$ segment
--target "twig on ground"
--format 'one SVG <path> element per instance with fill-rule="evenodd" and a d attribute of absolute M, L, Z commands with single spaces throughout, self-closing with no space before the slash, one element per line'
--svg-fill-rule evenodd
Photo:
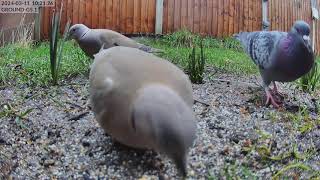
<path fill-rule="evenodd" d="M 66 101 L 65 103 L 66 103 L 73 106 L 83 110 L 83 109 L 87 109 L 86 108 L 79 105 L 73 102 Z"/>
<path fill-rule="evenodd" d="M 89 112 L 90 111 L 84 111 L 86 112 L 82 112 L 79 114 L 70 118 L 70 119 L 67 120 L 69 121 L 76 121 L 87 115 Z"/>
<path fill-rule="evenodd" d="M 313 99 L 315 98 L 311 99 L 311 100 L 313 104 L 315 109 L 315 113 L 318 114 L 319 113 L 319 109 L 317 99 Z"/>
<path fill-rule="evenodd" d="M 52 96 L 49 96 L 52 101 L 62 108 L 66 108 L 65 107 L 61 101 L 56 99 L 55 98 L 55 97 L 51 95 Z"/>
<path fill-rule="evenodd" d="M 205 108 L 204 109 L 199 115 L 201 115 L 202 118 L 206 116 L 205 115 L 209 112 L 209 108 L 207 107 Z"/>
<path fill-rule="evenodd" d="M 197 103 L 197 102 L 206 106 L 210 106 L 211 105 L 199 99 L 194 97 L 193 100 L 194 98 L 194 104 Z"/>
<path fill-rule="evenodd" d="M 88 84 L 87 82 L 81 83 L 74 82 L 74 83 L 67 82 L 63 82 L 62 85 L 76 86 L 84 86 Z"/>

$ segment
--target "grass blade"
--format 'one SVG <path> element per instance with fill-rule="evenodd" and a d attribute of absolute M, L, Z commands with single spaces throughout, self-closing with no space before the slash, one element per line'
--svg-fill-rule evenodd
<path fill-rule="evenodd" d="M 275 179 L 283 174 L 285 174 L 283 173 L 291 169 L 298 168 L 303 170 L 307 170 L 308 171 L 312 169 L 308 166 L 304 164 L 300 163 L 292 163 L 294 164 L 290 164 L 286 166 L 275 174 L 272 178 L 273 179 Z"/>
<path fill-rule="evenodd" d="M 69 27 L 70 29 L 70 25 L 71 23 L 69 19 L 67 23 L 68 24 L 66 24 L 63 36 L 63 39 L 61 43 L 60 44 L 58 52 L 57 67 L 56 71 L 57 71 L 55 78 L 56 79 L 58 79 L 58 73 L 60 69 L 61 66 L 62 54 L 65 42 L 67 38 Z"/>

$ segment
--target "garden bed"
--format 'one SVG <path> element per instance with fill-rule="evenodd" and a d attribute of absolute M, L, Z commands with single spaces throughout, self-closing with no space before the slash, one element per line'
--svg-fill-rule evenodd
<path fill-rule="evenodd" d="M 209 104 L 210 107 L 197 103 L 193 107 L 198 119 L 197 139 L 189 154 L 189 178 L 194 179 L 221 177 L 233 177 L 238 176 L 244 178 L 260 177 L 269 178 L 276 175 L 282 169 L 291 164 L 299 166 L 296 170 L 278 174 L 293 177 L 310 177 L 320 170 L 320 127 L 319 118 L 310 95 L 297 91 L 293 87 L 281 85 L 281 91 L 288 95 L 283 111 L 262 106 L 263 89 L 256 83 L 261 80 L 254 75 L 244 76 L 232 75 L 208 66 L 204 84 L 194 85 L 194 95 Z M 8 177 L 21 178 L 29 177 L 54 178 L 77 178 L 102 177 L 132 179 L 141 178 L 177 177 L 174 165 L 166 158 L 150 151 L 136 151 L 113 143 L 111 137 L 107 136 L 99 126 L 87 105 L 88 95 L 88 78 L 84 76 L 79 76 L 63 83 L 60 87 L 50 88 L 4 87 L 0 90 L 1 106 L 0 112 L 6 112 L 5 116 L 1 116 L 0 131 L 0 177 L 4 178 Z M 23 117 L 23 112 L 28 112 Z"/>
<path fill-rule="evenodd" d="M 58 86 L 52 86 L 48 42 L 35 45 L 10 45 L 0 48 L 0 179 L 12 178 L 16 179 L 31 178 L 75 178 L 86 179 L 107 177 L 114 179 L 174 179 L 178 177 L 174 164 L 168 159 L 152 151 L 135 150 L 113 142 L 111 137 L 106 135 L 95 120 L 88 101 L 88 77 L 91 62 L 75 43 L 67 42 L 64 49 Z M 219 39 L 205 38 L 203 42 L 205 50 L 206 65 L 203 84 L 193 84 L 194 96 L 210 106 L 196 102 L 193 107 L 197 120 L 197 139 L 188 156 L 188 179 L 228 179 L 232 178 L 249 179 L 268 179 L 272 177 L 308 179 L 320 177 L 320 144 L 319 89 L 311 93 L 302 92 L 299 83 L 295 82 L 283 84 L 279 84 L 280 90 L 285 96 L 283 107 L 279 109 L 264 106 L 264 92 L 261 86 L 261 79 L 254 65 L 237 43 L 229 39 Z M 189 46 L 190 34 L 183 32 L 155 40 L 153 39 L 137 38 L 141 42 L 165 51 L 158 56 L 166 58 L 184 69 L 188 66 L 188 58 L 191 50 Z"/>

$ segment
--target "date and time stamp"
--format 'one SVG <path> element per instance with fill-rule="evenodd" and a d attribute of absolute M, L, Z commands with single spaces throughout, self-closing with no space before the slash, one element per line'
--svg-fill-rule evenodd
<path fill-rule="evenodd" d="M 0 13 L 39 13 L 39 8 L 41 7 L 52 6 L 50 7 L 55 6 L 55 0 L 0 0 Z"/>

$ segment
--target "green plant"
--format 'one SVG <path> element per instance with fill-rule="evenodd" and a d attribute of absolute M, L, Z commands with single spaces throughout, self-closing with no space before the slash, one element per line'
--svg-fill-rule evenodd
<path fill-rule="evenodd" d="M 243 50 L 243 48 L 240 42 L 240 41 L 233 39 L 235 38 L 228 37 L 226 38 L 225 38 L 221 40 L 221 45 L 222 43 L 223 48 L 236 50 L 237 51 L 242 52 Z"/>
<path fill-rule="evenodd" d="M 22 46 L 18 43 L 13 44 L 9 44 L 3 47 L 0 47 L 0 86 L 9 86 L 13 84 L 17 86 L 24 85 L 28 85 L 29 87 L 40 86 L 47 86 L 52 85 L 52 81 L 49 56 L 50 43 L 48 41 L 39 43 L 39 45 L 35 46 L 30 45 L 26 47 Z M 72 41 L 66 41 L 63 49 L 64 53 L 62 55 L 61 68 L 59 72 L 59 79 L 64 80 L 58 83 L 65 83 L 73 77 L 78 76 L 83 76 L 87 77 L 89 70 L 89 66 L 92 62 L 84 53 L 80 48 L 76 48 Z"/>
<path fill-rule="evenodd" d="M 272 175 L 272 179 L 277 179 L 287 171 L 291 169 L 301 169 L 307 171 L 311 171 L 311 168 L 308 166 L 302 163 L 292 163 L 279 170 L 273 177 Z"/>
<path fill-rule="evenodd" d="M 195 42 L 196 42 L 199 37 L 188 30 L 186 29 L 182 29 L 184 30 L 177 31 L 171 34 L 164 36 L 164 40 L 169 44 L 172 46 L 177 47 L 192 47 Z"/>
<path fill-rule="evenodd" d="M 27 109 L 26 111 L 22 112 L 20 112 L 9 103 L 7 103 L 3 105 L 3 111 L 0 111 L 0 120 L 3 117 L 14 117 L 15 119 L 16 124 L 22 128 L 27 128 L 23 122 L 23 121 L 21 120 L 26 119 L 27 115 L 33 111 L 33 108 Z"/>
<path fill-rule="evenodd" d="M 320 79 L 320 65 L 319 61 L 315 61 L 314 65 L 310 71 L 310 72 L 305 75 L 301 78 L 299 84 L 303 91 L 308 92 L 312 92 L 318 87 Z"/>
<path fill-rule="evenodd" d="M 224 166 L 220 171 L 219 175 L 220 177 L 219 179 L 233 180 L 236 179 L 247 179 L 254 180 L 258 179 L 257 175 L 246 165 L 242 163 L 237 161 L 232 161 L 234 162 L 224 162 Z M 214 178 L 212 175 L 207 179 L 214 180 Z"/>
<path fill-rule="evenodd" d="M 190 79 L 192 83 L 194 83 L 199 84 L 203 82 L 204 73 L 205 65 L 205 59 L 203 46 L 201 41 L 200 46 L 200 54 L 197 53 L 196 50 L 197 49 L 196 44 L 192 49 L 192 51 L 190 55 L 189 56 L 188 62 L 188 66 L 187 66 Z"/>
<path fill-rule="evenodd" d="M 307 106 L 302 106 L 304 107 L 300 107 L 298 112 L 294 113 L 288 112 L 283 113 L 281 116 L 283 120 L 290 122 L 290 124 L 289 128 L 297 131 L 302 134 L 306 133 L 313 130 L 315 128 L 320 124 L 320 119 L 316 119 L 311 116 Z"/>
<path fill-rule="evenodd" d="M 58 75 L 59 73 L 62 56 L 63 46 L 64 48 L 64 43 L 66 40 L 68 32 L 68 30 L 70 26 L 70 21 L 68 21 L 65 27 L 65 28 L 62 41 L 63 42 L 59 43 L 59 32 L 61 19 L 62 9 L 64 7 L 61 7 L 60 12 L 54 12 L 51 25 L 50 40 L 50 63 L 51 75 L 53 80 L 53 84 L 56 85 L 58 84 Z"/>
<path fill-rule="evenodd" d="M 205 51 L 206 57 L 206 63 L 214 66 L 218 68 L 234 74 L 254 74 L 259 73 L 254 63 L 250 59 L 248 55 L 245 52 L 236 50 L 231 48 L 224 48 L 227 47 L 232 47 L 228 45 L 223 44 L 228 41 L 223 41 L 223 39 L 218 39 L 210 37 L 205 37 L 203 38 L 197 37 L 193 45 L 200 45 L 200 40 L 203 44 L 203 47 Z M 175 44 L 176 39 L 169 35 L 159 38 L 147 38 L 139 39 L 140 43 L 146 44 L 155 48 L 161 49 L 165 52 L 159 54 L 159 56 L 168 60 L 182 68 L 187 70 L 188 66 L 188 57 L 190 53 L 190 47 L 184 47 L 174 46 L 171 44 Z M 169 42 L 168 36 L 172 39 Z"/>

